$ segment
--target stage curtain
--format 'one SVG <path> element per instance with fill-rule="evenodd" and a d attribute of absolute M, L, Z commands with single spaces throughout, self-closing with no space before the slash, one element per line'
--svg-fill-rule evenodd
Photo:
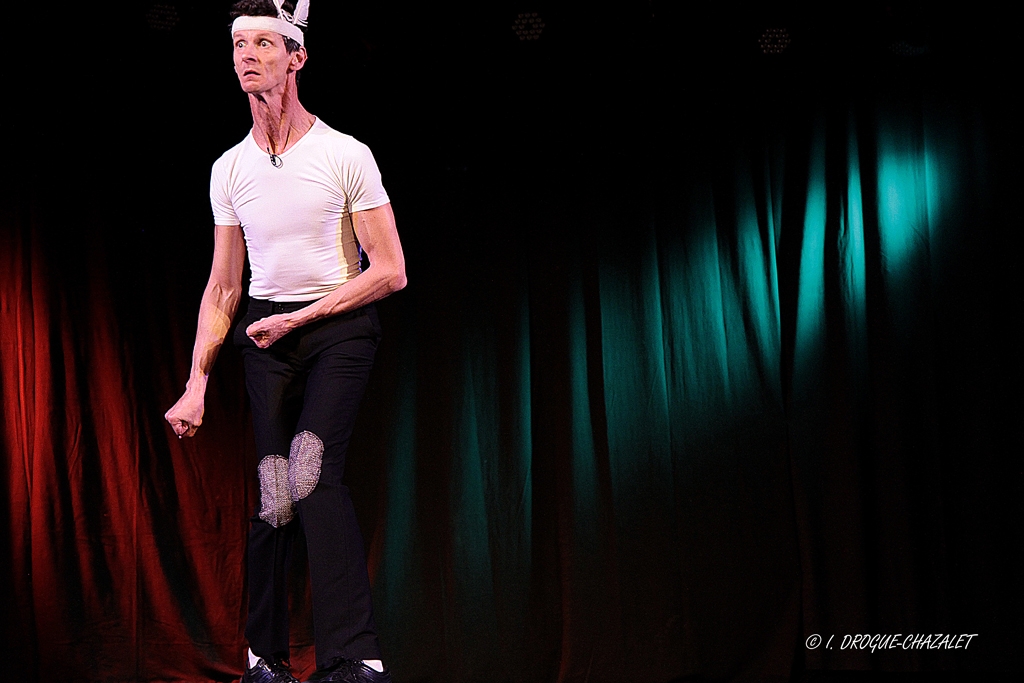
<path fill-rule="evenodd" d="M 400 144 L 374 146 L 392 194 L 409 261 L 409 288 L 380 305 L 386 335 L 349 455 L 348 474 L 366 540 L 382 643 L 396 680 L 434 682 L 685 680 L 787 680 L 806 671 L 1005 671 L 1018 665 L 1020 574 L 1019 357 L 1020 284 L 1010 128 L 992 109 L 936 88 L 767 102 L 723 120 L 714 106 L 701 117 L 663 109 L 651 130 L 615 144 L 585 144 L 573 121 L 535 141 L 495 133 L 487 149 L 424 171 Z M 111 159 L 70 187 L 46 154 L 4 189 L 0 251 L 0 387 L 4 398 L 0 585 L 5 589 L 4 650 L 24 681 L 230 681 L 242 674 L 245 533 L 258 488 L 239 357 L 227 346 L 211 379 L 204 425 L 194 440 L 177 440 L 161 419 L 186 380 L 196 314 L 213 244 L 204 205 L 206 171 L 221 139 L 182 157 L 157 158 L 129 143 L 105 151 Z M 968 650 L 842 650 L 844 633 L 977 633 Z M 300 552 L 293 584 L 293 664 L 308 675 L 312 665 L 309 601 Z M 837 637 L 832 649 L 804 645 L 812 634 Z"/>

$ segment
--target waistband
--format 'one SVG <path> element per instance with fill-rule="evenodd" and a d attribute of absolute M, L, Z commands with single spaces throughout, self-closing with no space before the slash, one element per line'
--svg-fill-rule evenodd
<path fill-rule="evenodd" d="M 249 297 L 248 308 L 249 314 L 255 314 L 265 317 L 270 315 L 293 312 L 314 304 L 319 300 L 288 302 L 280 302 Z M 331 320 L 340 320 L 354 318 L 367 314 L 367 309 L 374 304 L 367 305 L 341 314 L 330 316 Z"/>

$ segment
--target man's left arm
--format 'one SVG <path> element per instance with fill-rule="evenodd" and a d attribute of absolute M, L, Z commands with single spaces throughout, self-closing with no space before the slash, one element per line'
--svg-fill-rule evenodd
<path fill-rule="evenodd" d="M 300 310 L 290 313 L 273 315 L 255 322 L 247 328 L 246 333 L 261 348 L 267 348 L 290 331 L 319 319 L 350 311 L 383 298 L 405 287 L 407 282 L 404 256 L 391 206 L 389 202 L 381 207 L 352 213 L 352 221 L 356 236 L 370 263 L 367 269 L 351 280 L 339 286 L 327 296 Z"/>

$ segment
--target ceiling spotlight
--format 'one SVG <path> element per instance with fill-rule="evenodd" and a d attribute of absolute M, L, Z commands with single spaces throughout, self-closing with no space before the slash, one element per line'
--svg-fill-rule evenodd
<path fill-rule="evenodd" d="M 512 26 L 512 29 L 520 41 L 535 41 L 539 39 L 545 26 L 543 19 L 535 12 L 528 13 L 519 13 Z"/>
<path fill-rule="evenodd" d="M 759 46 L 764 54 L 779 54 L 785 51 L 791 42 L 791 38 L 788 29 L 784 28 L 767 28 L 761 35 L 758 41 Z"/>
<path fill-rule="evenodd" d="M 146 21 L 151 28 L 161 31 L 170 31 L 179 23 L 179 18 L 175 4 L 158 3 L 150 6 L 146 14 Z"/>

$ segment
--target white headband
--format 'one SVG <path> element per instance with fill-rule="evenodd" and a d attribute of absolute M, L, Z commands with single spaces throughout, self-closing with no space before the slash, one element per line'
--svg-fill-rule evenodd
<path fill-rule="evenodd" d="M 309 0 L 298 0 L 294 16 L 282 9 L 283 0 L 273 0 L 278 12 L 278 17 L 260 16 L 238 16 L 232 24 L 231 30 L 232 34 L 242 30 L 264 30 L 278 33 L 296 41 L 300 46 L 304 45 L 304 36 L 299 27 L 306 25 L 309 7 Z"/>

